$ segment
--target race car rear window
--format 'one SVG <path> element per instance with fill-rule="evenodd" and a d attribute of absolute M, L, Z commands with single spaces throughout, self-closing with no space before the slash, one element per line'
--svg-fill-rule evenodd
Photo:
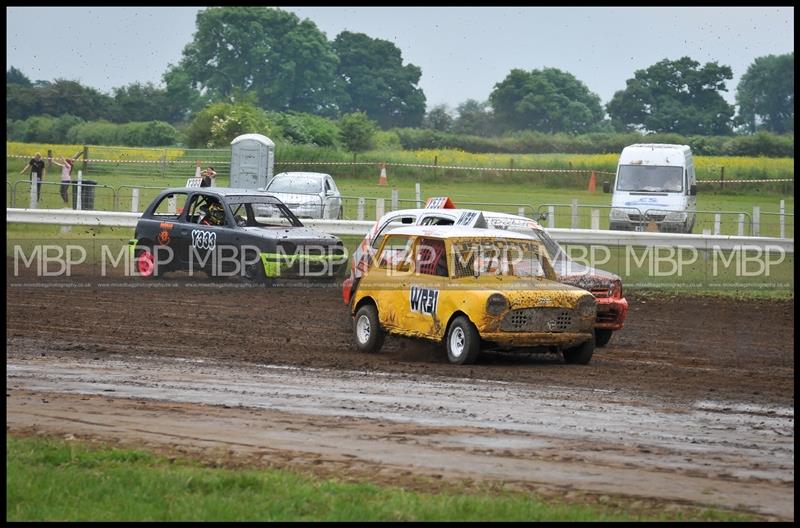
<path fill-rule="evenodd" d="M 187 193 L 181 192 L 166 194 L 156 206 L 153 211 L 153 215 L 162 218 L 170 218 L 177 219 L 185 206 L 187 197 Z"/>

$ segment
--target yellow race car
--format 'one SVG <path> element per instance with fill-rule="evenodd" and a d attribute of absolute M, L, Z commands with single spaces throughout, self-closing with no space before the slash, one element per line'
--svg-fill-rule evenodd
<path fill-rule="evenodd" d="M 450 362 L 456 364 L 474 363 L 482 348 L 534 351 L 561 351 L 566 363 L 588 364 L 595 348 L 593 328 L 596 315 L 596 299 L 586 290 L 556 282 L 555 273 L 541 242 L 530 236 L 501 230 L 454 227 L 414 226 L 394 229 L 384 236 L 350 303 L 357 348 L 365 352 L 377 352 L 382 346 L 386 333 L 443 342 Z"/>

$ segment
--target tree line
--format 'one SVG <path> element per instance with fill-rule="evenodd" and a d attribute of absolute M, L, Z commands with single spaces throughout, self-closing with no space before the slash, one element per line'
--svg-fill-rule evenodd
<path fill-rule="evenodd" d="M 422 69 L 403 61 L 401 50 L 388 41 L 344 30 L 330 42 L 312 21 L 278 9 L 258 7 L 218 7 L 198 12 L 193 40 L 184 48 L 181 61 L 167 68 L 161 85 L 134 83 L 104 93 L 71 80 L 32 81 L 13 65 L 7 71 L 7 135 L 37 135 L 49 124 L 64 135 L 75 126 L 72 136 L 91 135 L 101 128 L 120 130 L 119 124 L 148 122 L 154 138 L 145 137 L 141 131 L 116 134 L 144 141 L 185 141 L 188 147 L 224 143 L 229 134 L 244 127 L 263 133 L 286 134 L 287 141 L 338 144 L 354 140 L 341 135 L 341 124 L 363 136 L 371 129 L 427 129 L 441 133 L 485 137 L 499 137 L 526 131 L 551 134 L 667 133 L 689 136 L 723 136 L 763 131 L 778 134 L 793 133 L 793 53 L 760 57 L 752 63 L 736 88 L 736 106 L 728 104 L 721 95 L 733 74 L 730 67 L 712 62 L 703 65 L 688 57 L 662 61 L 636 72 L 606 105 L 576 76 L 553 67 L 529 71 L 515 68 L 496 85 L 485 101 L 469 100 L 452 109 L 443 104 L 426 111 L 426 97 L 419 85 Z"/>

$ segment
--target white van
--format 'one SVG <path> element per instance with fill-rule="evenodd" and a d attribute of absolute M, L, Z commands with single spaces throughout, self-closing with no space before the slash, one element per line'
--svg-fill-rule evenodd
<path fill-rule="evenodd" d="M 696 178 L 691 149 L 686 145 L 660 144 L 635 144 L 624 148 L 620 156 L 614 185 L 610 215 L 610 230 L 653 230 L 690 233 L 694 227 L 696 207 Z M 611 192 L 611 186 L 605 181 L 603 187 L 604 192 Z"/>

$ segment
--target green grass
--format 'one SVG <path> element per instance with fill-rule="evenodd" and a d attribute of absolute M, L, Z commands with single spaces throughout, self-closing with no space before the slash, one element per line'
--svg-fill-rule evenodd
<path fill-rule="evenodd" d="M 203 467 L 195 462 L 167 459 L 142 450 L 89 447 L 78 442 L 38 438 L 18 438 L 7 435 L 7 521 L 470 521 L 527 521 L 740 520 L 749 520 L 750 516 L 709 509 L 699 509 L 693 513 L 664 513 L 644 517 L 582 505 L 545 503 L 533 495 L 516 492 L 482 495 L 452 492 L 432 494 L 409 491 L 401 488 L 319 479 L 274 469 L 231 469 Z"/>

